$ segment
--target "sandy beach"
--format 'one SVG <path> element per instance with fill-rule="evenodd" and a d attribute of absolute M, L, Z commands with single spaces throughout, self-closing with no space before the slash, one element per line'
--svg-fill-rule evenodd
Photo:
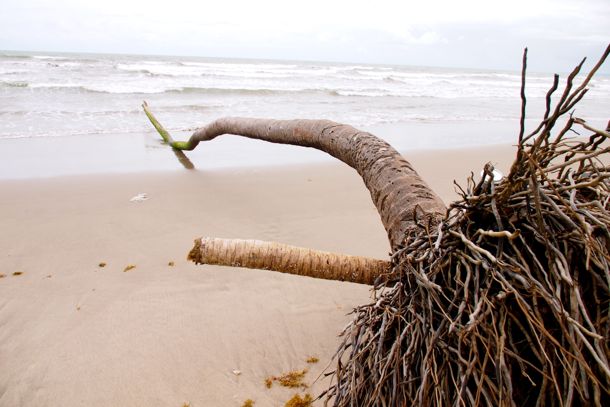
<path fill-rule="evenodd" d="M 201 236 L 256 238 L 327 250 L 387 259 L 389 247 L 380 221 L 367 191 L 355 171 L 338 162 L 262 169 L 157 172 L 7 180 L 0 181 L 0 211 L 3 232 L 0 236 L 0 373 L 0 406 L 184 406 L 240 406 L 249 398 L 258 406 L 281 406 L 296 393 L 317 395 L 329 383 L 318 376 L 327 368 L 339 342 L 337 335 L 349 320 L 352 307 L 369 302 L 369 286 L 284 275 L 274 272 L 193 265 L 184 260 L 194 238 Z M 456 197 L 451 181 L 463 183 L 470 171 L 478 173 L 487 160 L 506 170 L 512 158 L 512 146 L 497 146 L 478 149 L 421 151 L 405 155 L 447 203 Z M 269 389 L 264 384 L 266 378 L 306 367 L 305 388 L 288 389 L 276 384 Z M 142 192 L 148 195 L 144 202 L 129 201 Z M 306 363 L 309 357 L 319 358 L 319 363 Z"/>

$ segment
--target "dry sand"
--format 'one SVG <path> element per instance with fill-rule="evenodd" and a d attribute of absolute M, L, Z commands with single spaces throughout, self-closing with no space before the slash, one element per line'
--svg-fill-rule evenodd
<path fill-rule="evenodd" d="M 284 275 L 273 272 L 191 265 L 184 258 L 196 236 L 256 238 L 327 250 L 384 258 L 389 250 L 384 231 L 366 190 L 355 172 L 339 163 L 335 164 L 224 172 L 184 172 L 83 176 L 0 182 L 0 272 L 6 276 L 0 279 L 0 406 L 184 406 L 240 406 L 247 399 L 255 400 L 255 406 L 280 406 L 301 389 L 265 388 L 264 378 L 297 369 L 309 368 L 305 381 L 310 385 L 328 364 L 339 342 L 337 335 L 350 319 L 346 314 L 356 305 L 369 302 L 369 286 Z M 514 148 L 505 146 L 480 149 L 408 153 L 407 157 L 447 203 L 455 198 L 452 181 L 463 183 L 470 170 L 478 173 L 487 160 L 506 170 Z M 328 384 L 321 380 L 305 391 L 316 394 Z M 148 201 L 129 202 L 138 193 L 147 193 Z M 321 359 L 315 364 L 305 363 L 310 355 Z M 128 272 L 122 271 L 130 264 L 137 266 Z"/>

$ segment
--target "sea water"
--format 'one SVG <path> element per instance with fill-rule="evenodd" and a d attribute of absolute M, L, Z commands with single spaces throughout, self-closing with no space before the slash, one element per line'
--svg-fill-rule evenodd
<path fill-rule="evenodd" d="M 513 142 L 520 113 L 520 72 L 506 71 L 314 62 L 227 59 L 184 57 L 80 54 L 23 53 L 0 51 L 0 150 L 13 151 L 21 145 L 17 140 L 43 138 L 46 146 L 73 144 L 103 146 L 105 139 L 114 144 L 118 138 L 123 142 L 155 149 L 154 131 L 141 110 L 141 101 L 146 100 L 161 122 L 179 138 L 186 138 L 193 129 L 222 116 L 266 117 L 278 119 L 301 118 L 322 118 L 350 124 L 363 129 L 376 131 L 400 148 L 411 146 L 433 148 Z M 592 81 L 588 95 L 576 112 L 592 123 L 604 126 L 610 112 L 610 77 L 600 75 Z M 552 73 L 529 73 L 527 80 L 528 116 L 537 120 L 544 112 L 544 97 L 552 82 Z M 475 122 L 485 128 L 502 127 L 501 123 L 512 123 L 511 131 L 494 132 L 484 131 L 453 133 L 451 129 L 466 128 Z M 226 161 L 248 161 L 247 155 L 226 154 Z M 426 129 L 444 125 L 443 131 L 432 132 L 436 137 L 428 136 Z M 6 177 L 13 169 L 0 167 Z M 23 142 L 23 154 L 27 159 L 27 142 Z M 296 153 L 289 159 L 298 160 L 303 155 Z M 394 134 L 389 129 L 405 129 Z"/>

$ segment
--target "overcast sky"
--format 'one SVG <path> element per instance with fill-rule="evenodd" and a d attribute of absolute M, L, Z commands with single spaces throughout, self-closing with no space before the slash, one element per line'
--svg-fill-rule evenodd
<path fill-rule="evenodd" d="M 215 1 L 197 0 L 100 0 L 93 2 L 82 0 L 0 0 L 0 49 L 11 50 L 124 53 L 311 60 L 503 69 L 518 69 L 523 46 L 530 48 L 529 65 L 533 71 L 567 71 L 585 56 L 596 61 L 610 40 L 610 0 L 417 0 L 346 0 L 219 0 Z M 603 72 L 610 72 L 608 63 Z"/>

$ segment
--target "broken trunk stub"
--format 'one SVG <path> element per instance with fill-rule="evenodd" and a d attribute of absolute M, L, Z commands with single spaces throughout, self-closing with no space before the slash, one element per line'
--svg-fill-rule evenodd
<path fill-rule="evenodd" d="M 130 199 L 130 202 L 141 202 L 145 201 L 149 199 L 148 195 L 145 193 L 139 193 L 139 194 L 135 196 Z"/>

